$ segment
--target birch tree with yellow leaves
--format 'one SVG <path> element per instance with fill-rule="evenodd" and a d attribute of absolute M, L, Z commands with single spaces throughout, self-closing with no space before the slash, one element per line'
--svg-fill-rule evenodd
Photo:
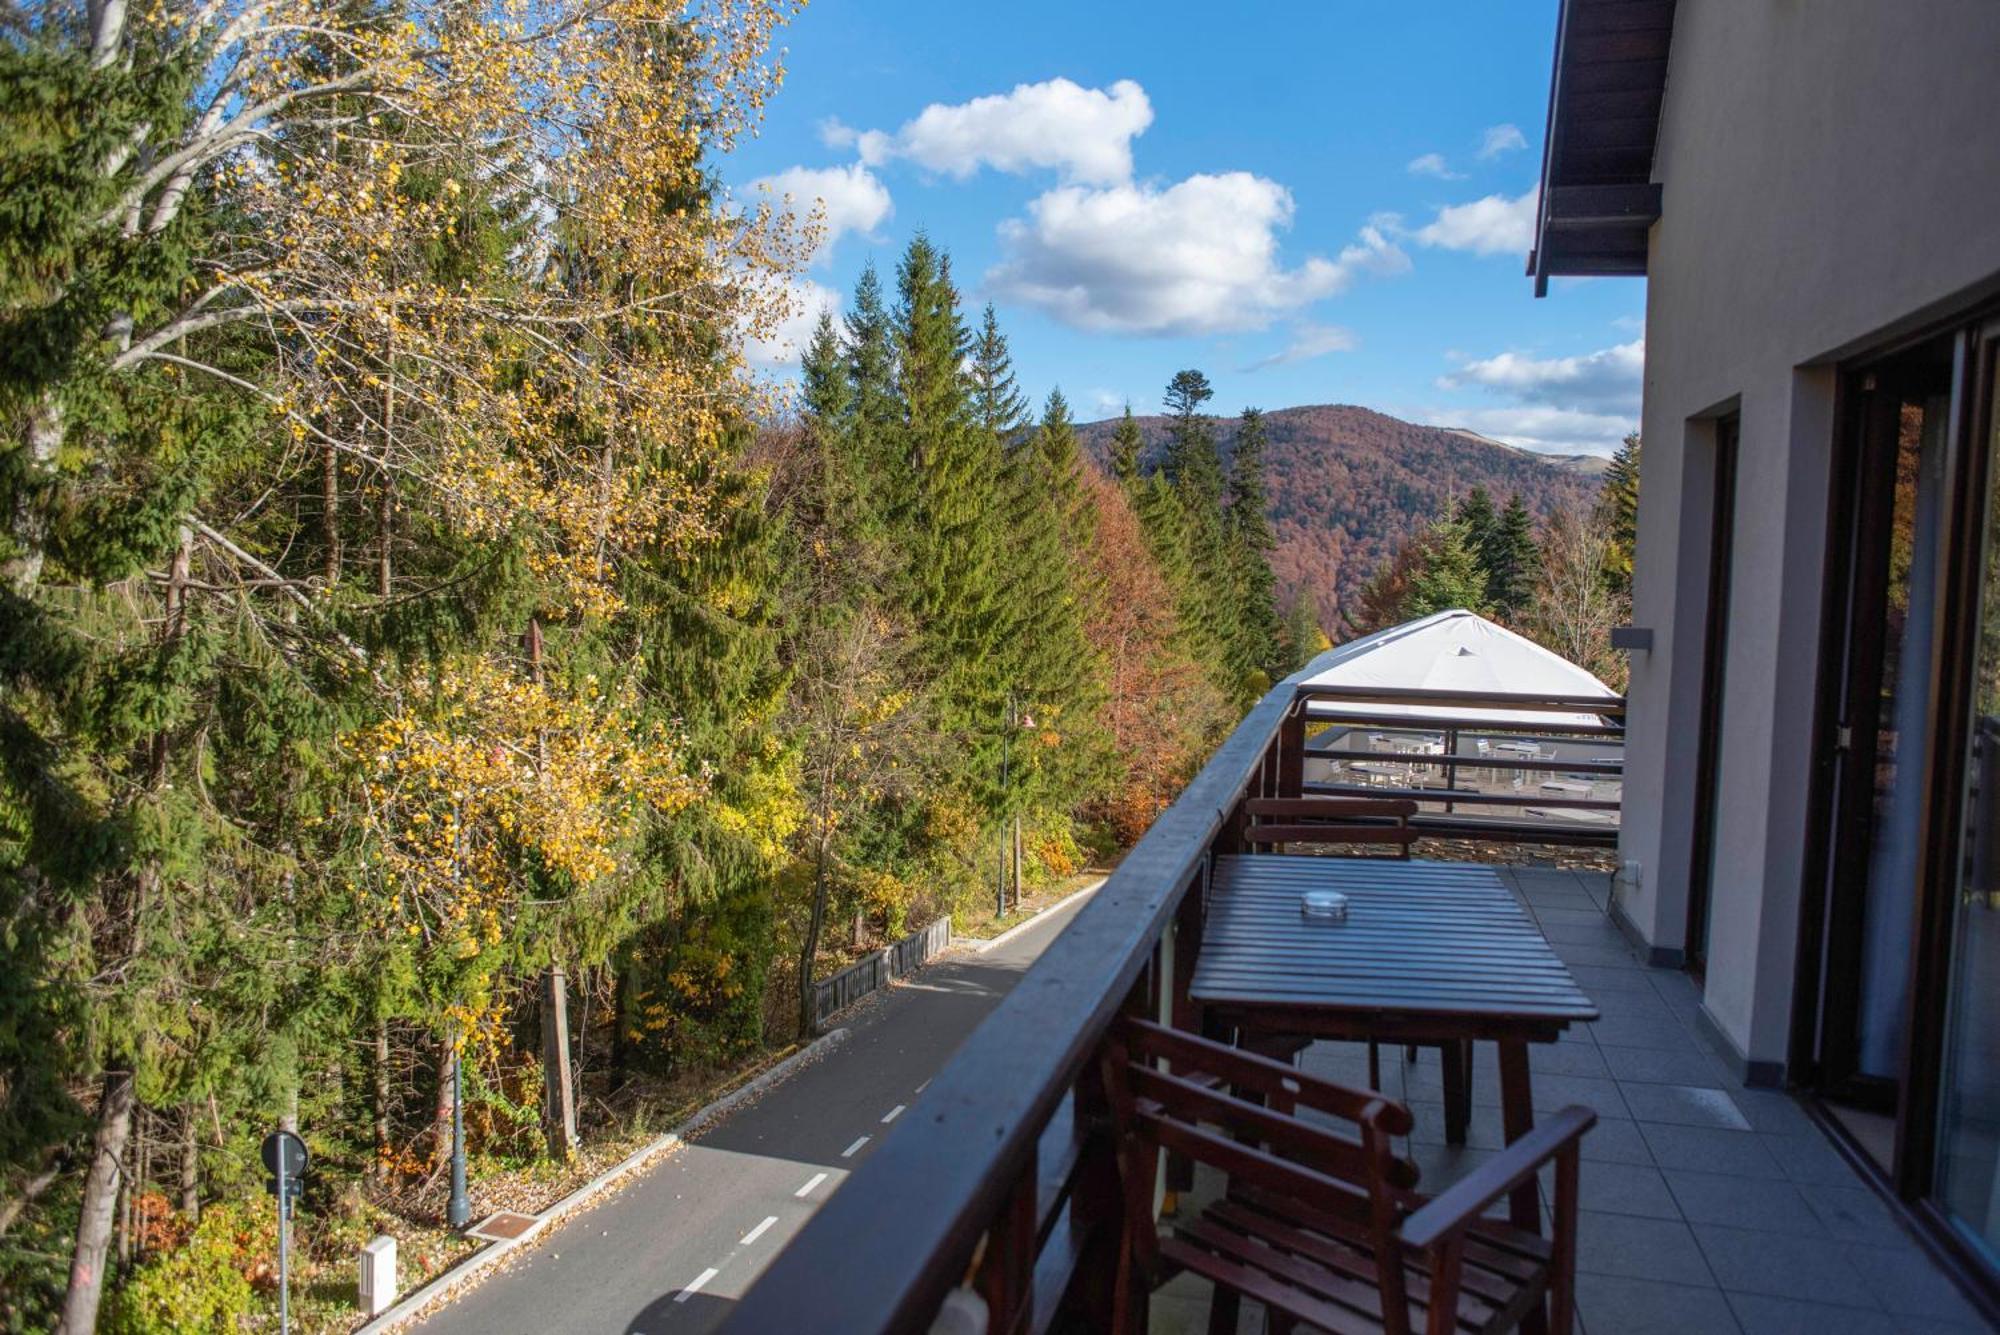
<path fill-rule="evenodd" d="M 253 944 L 314 965 L 366 956 L 360 923 L 307 920 L 304 902 L 405 922 L 454 982 L 443 1026 L 472 1033 L 492 980 L 481 964 L 499 934 L 521 960 L 550 947 L 505 930 L 509 914 L 555 932 L 561 913 L 519 911 L 554 883 L 581 905 L 619 885 L 638 826 L 695 798 L 702 780 L 633 695 L 633 567 L 697 552 L 711 537 L 707 499 L 727 427 L 759 406 L 737 346 L 782 317 L 783 278 L 811 239 L 769 211 L 731 212 L 712 199 L 707 164 L 752 126 L 782 74 L 769 42 L 791 7 L 776 0 L 86 0 L 43 0 L 10 27 L 0 249 L 1 572 L 9 643 L 33 647 L 7 663 L 10 783 L 0 802 L 30 833 L 3 849 L 15 919 L 46 922 L 52 958 L 71 958 L 65 1014 L 125 1015 L 73 1049 L 100 1088 L 61 1329 L 95 1326 L 136 1100 L 186 1098 L 139 1018 L 170 997 L 209 996 L 205 962 L 161 968 L 153 919 L 216 903 L 214 942 L 239 972 Z M 83 871 L 61 869 L 58 830 L 147 830 Z M 287 758 L 261 785 L 231 767 L 236 733 Z M 142 694 L 129 677 L 77 670 L 111 652 L 153 666 Z M 285 689 L 283 725 L 241 703 Z M 83 913 L 56 904 L 50 886 L 86 886 Z M 57 812 L 34 779 L 68 775 Z M 235 859 L 170 853 L 238 841 Z M 282 736 L 309 716 L 325 743 Z M 194 1070 L 190 1033 L 171 1070 Z"/>

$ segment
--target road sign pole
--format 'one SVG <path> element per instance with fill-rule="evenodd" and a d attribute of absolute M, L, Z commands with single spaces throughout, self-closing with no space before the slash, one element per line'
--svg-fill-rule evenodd
<path fill-rule="evenodd" d="M 278 1216 L 280 1303 L 281 1335 L 289 1334 L 289 1224 L 291 1183 L 288 1178 L 286 1156 L 281 1152 L 277 1157 L 275 1172 Z"/>
<path fill-rule="evenodd" d="M 305 1145 L 293 1131 L 281 1129 L 265 1137 L 261 1149 L 261 1159 L 273 1176 L 265 1184 L 275 1197 L 278 1210 L 280 1305 L 281 1335 L 289 1334 L 289 1256 L 290 1234 L 289 1223 L 293 1200 L 301 1192 L 302 1178 L 309 1166 L 310 1157 Z"/>

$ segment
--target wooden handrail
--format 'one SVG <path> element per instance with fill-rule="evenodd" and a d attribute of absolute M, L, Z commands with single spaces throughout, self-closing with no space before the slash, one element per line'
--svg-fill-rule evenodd
<path fill-rule="evenodd" d="M 738 1333 L 811 1330 L 910 1332 L 925 1330 L 945 1294 L 962 1278 L 980 1237 L 997 1224 L 1032 1163 L 1037 1142 L 1148 965 L 1187 891 L 1203 874 L 1212 845 L 1229 831 L 1240 799 L 1247 795 L 1285 796 L 1283 774 L 1298 765 L 1298 687 L 1325 655 L 1275 687 L 1259 702 L 1063 932 L 968 1039 L 873 1154 L 823 1206 L 730 1313 L 722 1329 Z"/>
<path fill-rule="evenodd" d="M 1622 717 L 1626 710 L 1626 701 L 1620 696 L 1601 697 L 1527 693 L 1437 690 L 1420 688 L 1303 685 L 1298 697 L 1309 702 L 1329 700 L 1350 703 L 1400 703 L 1433 707 L 1461 707 L 1485 710 L 1517 710 L 1535 712 L 1560 712 Z"/>

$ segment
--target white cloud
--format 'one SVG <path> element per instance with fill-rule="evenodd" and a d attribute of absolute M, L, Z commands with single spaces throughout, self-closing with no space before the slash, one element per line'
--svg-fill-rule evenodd
<path fill-rule="evenodd" d="M 1509 352 L 1469 362 L 1440 382 L 1445 388 L 1479 387 L 1504 393 L 1524 403 L 1584 411 L 1620 414 L 1623 421 L 1636 419 L 1640 404 L 1644 364 L 1644 340 L 1636 340 L 1582 355 L 1540 359 Z"/>
<path fill-rule="evenodd" d="M 1518 447 L 1544 453 L 1609 455 L 1636 424 L 1633 419 L 1619 415 L 1591 413 L 1552 407 L 1524 406 L 1469 409 L 1431 409 L 1424 415 L 1435 425 L 1471 430 Z"/>
<path fill-rule="evenodd" d="M 1526 252 L 1532 245 L 1539 190 L 1532 189 L 1514 199 L 1496 193 L 1464 204 L 1441 207 L 1433 221 L 1411 234 L 1422 245 L 1483 255 Z"/>
<path fill-rule="evenodd" d="M 932 104 L 892 134 L 874 130 L 856 135 L 835 123 L 837 135 L 851 138 L 865 164 L 877 167 L 893 159 L 906 159 L 931 170 L 963 180 L 985 166 L 1013 174 L 1037 168 L 1057 168 L 1065 181 L 1102 185 L 1126 182 L 1132 175 L 1131 141 L 1150 125 L 1154 114 L 1144 89 L 1132 80 L 1120 80 L 1106 89 L 1087 89 L 1063 77 L 1041 83 L 1018 85 L 1009 93 L 984 96 L 958 105 Z"/>
<path fill-rule="evenodd" d="M 1335 352 L 1351 350 L 1359 344 L 1352 331 L 1344 328 L 1302 321 L 1293 326 L 1291 339 L 1285 347 L 1277 352 L 1248 364 L 1240 369 L 1248 373 L 1276 366 L 1287 365 L 1318 358 Z"/>
<path fill-rule="evenodd" d="M 1099 418 L 1108 417 L 1121 414 L 1124 408 L 1130 401 L 1130 397 L 1116 391 L 1100 387 L 1087 390 L 1086 400 Z"/>
<path fill-rule="evenodd" d="M 822 313 L 838 317 L 841 299 L 833 289 L 809 279 L 793 278 L 786 281 L 780 291 L 765 293 L 761 300 L 770 307 L 772 318 L 769 328 L 760 336 L 753 332 L 745 336 L 744 356 L 752 366 L 768 370 L 786 370 L 799 363 Z"/>
<path fill-rule="evenodd" d="M 1489 127 L 1483 132 L 1481 145 L 1476 154 L 1482 160 L 1490 160 L 1507 152 L 1526 149 L 1527 141 L 1520 128 L 1510 123 Z"/>
<path fill-rule="evenodd" d="M 859 137 L 859 132 L 843 122 L 836 116 L 828 116 L 818 122 L 816 128 L 818 138 L 824 146 L 834 149 L 846 149 L 854 147 Z"/>
<path fill-rule="evenodd" d="M 854 164 L 845 167 L 811 168 L 796 166 L 749 183 L 749 191 L 766 196 L 773 207 L 790 212 L 802 227 L 816 214 L 823 230 L 812 258 L 824 261 L 839 238 L 850 232 L 869 234 L 893 213 L 893 202 L 887 188 L 864 165 Z"/>
<path fill-rule="evenodd" d="M 1027 217 L 1003 222 L 999 230 L 1006 258 L 985 276 L 996 292 L 1047 311 L 1073 327 L 1091 331 L 1197 334 L 1262 329 L 1276 317 L 1343 290 L 1362 274 L 1394 274 L 1409 268 L 1408 256 L 1372 222 L 1334 259 L 1312 256 L 1293 269 L 1282 265 L 1277 235 L 1293 221 L 1294 201 L 1282 184 L 1244 172 L 1193 176 L 1163 189 L 1148 185 L 1115 185 L 1104 189 L 1059 186 L 1030 202 Z"/>
<path fill-rule="evenodd" d="M 1463 175 L 1450 169 L 1444 155 L 1432 151 L 1411 160 L 1406 167 L 1408 174 L 1426 176 L 1447 180 L 1456 180 L 1463 179 Z"/>

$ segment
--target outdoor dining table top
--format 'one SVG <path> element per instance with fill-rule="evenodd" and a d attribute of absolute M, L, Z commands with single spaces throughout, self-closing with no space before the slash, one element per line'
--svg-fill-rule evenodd
<path fill-rule="evenodd" d="M 1214 863 L 1204 931 L 1188 995 L 1205 1006 L 1339 1014 L 1456 1017 L 1518 1022 L 1547 1032 L 1598 1018 L 1599 1013 L 1495 870 L 1487 865 L 1377 859 L 1250 854 L 1219 856 Z M 1348 915 L 1340 922 L 1304 918 L 1299 899 L 1308 890 L 1337 890 L 1348 897 Z"/>

